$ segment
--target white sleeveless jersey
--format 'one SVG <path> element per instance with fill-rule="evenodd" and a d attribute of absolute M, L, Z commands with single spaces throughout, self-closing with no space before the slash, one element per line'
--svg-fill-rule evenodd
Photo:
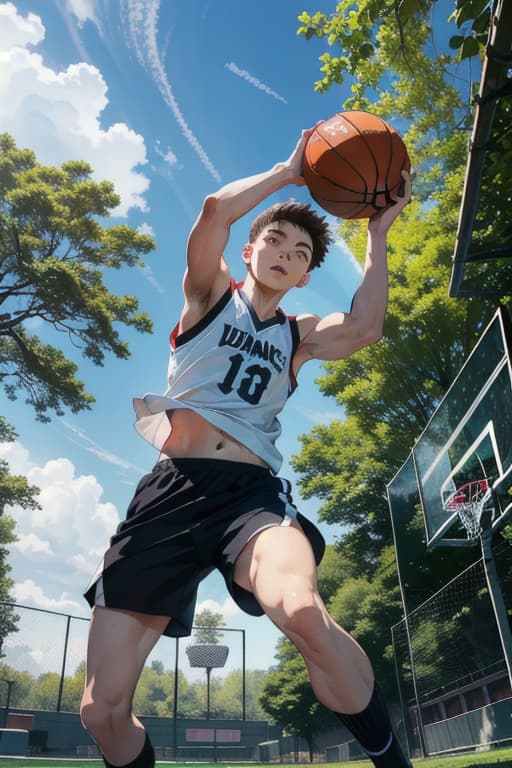
<path fill-rule="evenodd" d="M 231 287 L 195 326 L 178 336 L 176 327 L 171 335 L 171 351 L 168 370 L 168 388 L 163 395 L 147 394 L 141 399 L 134 399 L 137 431 L 156 448 L 161 449 L 171 429 L 165 411 L 181 408 L 188 408 L 199 414 L 217 428 L 227 433 L 260 457 L 277 473 L 282 465 L 282 456 L 274 444 L 282 431 L 277 415 L 297 385 L 290 366 L 299 341 L 297 322 L 278 309 L 274 317 L 261 322 L 247 296 L 231 280 Z"/>

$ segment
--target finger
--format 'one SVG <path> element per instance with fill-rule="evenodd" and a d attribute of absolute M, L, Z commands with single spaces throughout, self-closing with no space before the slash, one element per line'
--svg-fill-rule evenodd
<path fill-rule="evenodd" d="M 402 179 L 397 190 L 396 197 L 394 197 L 395 201 L 397 202 L 404 199 L 404 198 L 408 199 L 410 197 L 412 188 L 412 178 L 415 177 L 415 174 L 412 175 L 403 169 L 401 173 Z"/>

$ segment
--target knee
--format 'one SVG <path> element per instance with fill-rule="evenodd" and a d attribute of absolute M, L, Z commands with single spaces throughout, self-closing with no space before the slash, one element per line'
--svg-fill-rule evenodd
<path fill-rule="evenodd" d="M 101 726 L 108 720 L 108 713 L 107 708 L 102 706 L 100 702 L 85 694 L 81 701 L 80 710 L 80 717 L 83 727 L 93 736 L 101 730 Z"/>
<path fill-rule="evenodd" d="M 130 708 L 122 702 L 118 703 L 110 702 L 108 699 L 91 695 L 86 692 L 82 699 L 80 709 L 80 716 L 83 727 L 94 737 L 100 740 L 103 738 L 113 736 L 117 733 L 121 733 L 124 728 L 131 718 Z"/>

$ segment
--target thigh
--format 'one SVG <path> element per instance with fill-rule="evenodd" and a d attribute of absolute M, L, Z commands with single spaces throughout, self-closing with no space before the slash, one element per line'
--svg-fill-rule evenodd
<path fill-rule="evenodd" d="M 132 611 L 95 607 L 92 614 L 88 642 L 87 657 L 86 698 L 107 700 L 116 705 L 124 700 L 130 702 L 146 659 L 169 622 L 169 617 L 143 614 Z"/>
<path fill-rule="evenodd" d="M 235 567 L 234 580 L 242 588 L 253 593 L 263 609 L 273 620 L 277 621 L 277 613 L 281 608 L 284 594 L 294 591 L 294 585 L 301 593 L 305 590 L 316 591 L 317 581 L 315 557 L 310 543 L 297 521 L 293 520 L 290 525 L 273 526 L 262 531 L 253 538 L 245 547 L 238 558 Z"/>

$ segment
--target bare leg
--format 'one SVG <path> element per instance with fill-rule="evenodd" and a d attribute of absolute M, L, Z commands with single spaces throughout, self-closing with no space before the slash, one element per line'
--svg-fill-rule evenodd
<path fill-rule="evenodd" d="M 168 623 L 169 617 L 147 615 L 134 612 L 95 607 L 92 616 L 88 642 L 86 683 L 81 706 L 82 723 L 97 742 L 107 760 L 114 765 L 123 766 L 135 759 L 142 750 L 145 738 L 144 728 L 132 711 L 132 702 L 135 689 L 146 659 Z"/>
<path fill-rule="evenodd" d="M 238 558 L 235 569 L 235 580 L 243 587 L 253 592 L 269 617 L 294 643 L 304 658 L 315 694 L 319 701 L 337 714 L 341 721 L 357 739 L 377 768 L 413 768 L 393 733 L 386 706 L 380 697 L 368 657 L 358 643 L 330 617 L 318 593 L 316 579 L 316 569 L 310 544 L 297 523 L 292 527 L 273 527 L 262 532 L 249 543 Z"/>
<path fill-rule="evenodd" d="M 315 694 L 320 702 L 335 712 L 356 713 L 364 709 L 370 700 L 374 684 L 373 672 L 369 659 L 358 643 L 330 617 L 317 591 L 315 562 L 308 540 L 298 526 L 268 528 L 263 531 L 249 543 L 238 558 L 235 569 L 235 580 L 243 587 L 253 592 L 269 617 L 294 643 L 304 658 Z"/>

